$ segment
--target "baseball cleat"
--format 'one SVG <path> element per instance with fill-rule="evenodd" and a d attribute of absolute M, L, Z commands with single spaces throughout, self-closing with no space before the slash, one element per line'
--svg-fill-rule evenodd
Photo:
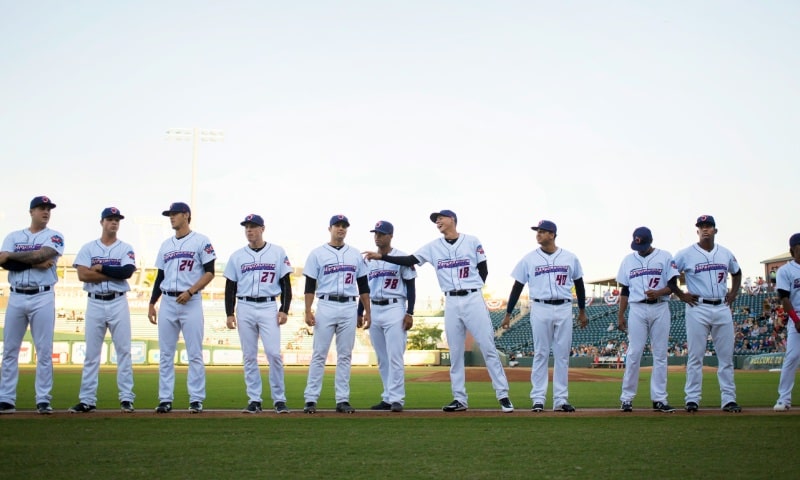
<path fill-rule="evenodd" d="M 510 413 L 514 411 L 514 407 L 509 398 L 505 397 L 501 399 L 500 398 L 499 402 L 503 413 Z"/>
<path fill-rule="evenodd" d="M 133 413 L 135 410 L 132 402 L 130 401 L 124 401 L 120 402 L 120 408 L 123 413 Z"/>
<path fill-rule="evenodd" d="M 392 404 L 386 402 L 382 400 L 381 402 L 377 404 L 370 407 L 371 410 L 383 411 L 387 411 L 391 410 Z"/>
<path fill-rule="evenodd" d="M 356 412 L 356 410 L 348 403 L 350 402 L 339 402 L 336 406 L 336 412 L 341 413 L 352 414 Z"/>
<path fill-rule="evenodd" d="M 13 404 L 6 402 L 0 402 L 0 414 L 11 414 L 16 412 L 15 404 L 14 406 Z"/>
<path fill-rule="evenodd" d="M 671 413 L 675 411 L 675 408 L 671 407 L 669 404 L 659 401 L 655 402 L 653 402 L 653 410 L 665 413 Z"/>
<path fill-rule="evenodd" d="M 83 402 L 81 402 L 68 409 L 68 413 L 90 413 L 96 411 L 96 406 L 87 404 Z"/>
<path fill-rule="evenodd" d="M 402 412 L 404 408 L 403 404 L 402 404 L 398 402 L 393 402 L 390 407 L 390 411 L 393 412 Z"/>
<path fill-rule="evenodd" d="M 170 402 L 162 402 L 156 407 L 155 411 L 156 413 L 163 414 L 168 413 L 172 411 L 172 403 Z"/>
<path fill-rule="evenodd" d="M 203 407 L 202 402 L 198 401 L 195 401 L 190 403 L 189 408 L 189 413 L 202 413 L 203 411 Z"/>
<path fill-rule="evenodd" d="M 467 410 L 467 405 L 457 400 L 453 400 L 451 403 L 443 407 L 442 410 L 445 412 L 461 412 Z"/>
<path fill-rule="evenodd" d="M 287 406 L 285 402 L 281 401 L 279 401 L 274 404 L 274 409 L 276 413 L 281 414 L 285 414 L 290 413 L 290 411 Z"/>
<path fill-rule="evenodd" d="M 740 413 L 742 410 L 740 406 L 735 402 L 728 402 L 722 409 L 723 411 L 733 413 Z"/>
<path fill-rule="evenodd" d="M 53 413 L 53 410 L 50 404 L 46 402 L 39 402 L 41 403 L 37 403 L 36 408 L 38 413 L 41 414 L 46 414 L 48 415 Z"/>
<path fill-rule="evenodd" d="M 544 411 L 544 407 L 543 403 L 539 403 L 537 402 L 538 403 L 534 403 L 531 409 L 532 413 L 533 412 L 539 413 Z"/>
<path fill-rule="evenodd" d="M 306 403 L 303 410 L 305 414 L 315 414 L 317 410 L 317 406 L 316 402 L 306 402 Z"/>
<path fill-rule="evenodd" d="M 621 403 L 620 411 L 625 412 L 631 412 L 633 411 L 632 402 L 628 401 L 625 401 Z"/>
<path fill-rule="evenodd" d="M 790 404 L 781 402 L 782 401 L 779 401 L 774 405 L 773 410 L 776 412 L 781 412 L 790 410 L 791 406 Z"/>
<path fill-rule="evenodd" d="M 685 410 L 690 413 L 694 413 L 698 411 L 699 409 L 699 405 L 695 402 L 690 401 L 685 404 Z"/>
<path fill-rule="evenodd" d="M 262 412 L 262 407 L 261 402 L 253 401 L 251 401 L 242 411 L 242 413 L 256 414 Z"/>
<path fill-rule="evenodd" d="M 568 413 L 575 412 L 575 408 L 570 404 L 569 403 L 565 403 L 557 407 L 554 407 L 553 411 L 560 412 L 566 412 Z"/>

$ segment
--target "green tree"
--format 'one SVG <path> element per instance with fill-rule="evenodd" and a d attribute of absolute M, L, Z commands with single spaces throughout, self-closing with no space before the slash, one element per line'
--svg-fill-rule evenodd
<path fill-rule="evenodd" d="M 407 346 L 409 350 L 435 350 L 439 341 L 441 342 L 443 330 L 437 326 L 417 325 L 409 332 Z"/>

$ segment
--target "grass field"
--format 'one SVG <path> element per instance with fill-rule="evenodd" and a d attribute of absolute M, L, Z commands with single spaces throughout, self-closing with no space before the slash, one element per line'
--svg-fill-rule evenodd
<path fill-rule="evenodd" d="M 793 411 L 788 414 L 747 415 L 747 410 L 770 408 L 776 399 L 777 373 L 736 371 L 738 399 L 746 414 L 734 415 L 703 414 L 719 409 L 718 387 L 713 372 L 705 374 L 703 410 L 699 415 L 647 413 L 649 384 L 649 372 L 642 371 L 637 415 L 617 413 L 621 371 L 592 372 L 611 381 L 570 383 L 570 400 L 579 409 L 610 409 L 595 416 L 529 412 L 529 382 L 511 382 L 511 397 L 518 409 L 513 414 L 485 416 L 477 410 L 498 408 L 489 382 L 469 382 L 470 412 L 427 417 L 407 413 L 367 415 L 362 411 L 378 401 L 381 388 L 376 369 L 354 369 L 351 402 L 362 415 L 304 415 L 301 411 L 306 368 L 288 368 L 286 376 L 288 402 L 294 413 L 282 416 L 266 412 L 261 415 L 156 415 L 151 411 L 157 402 L 157 370 L 150 368 L 136 368 L 136 414 L 68 415 L 65 410 L 77 401 L 80 378 L 79 368 L 57 368 L 53 404 L 58 413 L 51 416 L 22 414 L 0 416 L 0 450 L 3 460 L 0 478 L 438 478 L 797 478 L 800 462 L 791 452 L 800 437 L 800 416 Z M 212 410 L 241 409 L 247 402 L 240 368 L 208 368 L 206 408 Z M 407 409 L 437 409 L 451 400 L 449 382 L 416 381 L 441 369 L 416 367 L 407 371 Z M 101 373 L 99 409 L 118 408 L 113 368 Z M 33 408 L 33 370 L 22 368 L 17 403 L 21 410 Z M 670 403 L 682 405 L 683 372 L 672 372 L 669 378 Z M 185 373 L 179 369 L 176 385 L 176 408 L 186 408 Z M 327 375 L 319 407 L 333 409 L 332 375 Z"/>

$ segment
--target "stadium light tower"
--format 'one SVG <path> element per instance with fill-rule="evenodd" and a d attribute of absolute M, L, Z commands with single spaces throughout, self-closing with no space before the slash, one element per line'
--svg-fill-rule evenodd
<path fill-rule="evenodd" d="M 190 205 L 193 210 L 196 208 L 196 195 L 198 147 L 199 142 L 220 142 L 224 141 L 224 131 L 216 129 L 204 129 L 203 128 L 171 128 L 166 131 L 167 140 L 184 141 L 192 141 L 192 160 L 191 183 L 191 194 Z"/>

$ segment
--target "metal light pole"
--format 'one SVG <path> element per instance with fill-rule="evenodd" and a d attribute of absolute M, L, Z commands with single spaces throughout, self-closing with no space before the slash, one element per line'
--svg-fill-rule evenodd
<path fill-rule="evenodd" d="M 185 141 L 192 140 L 192 159 L 190 207 L 194 210 L 196 206 L 196 192 L 198 161 L 198 148 L 199 142 L 220 142 L 224 141 L 224 131 L 216 129 L 203 129 L 195 127 L 196 128 L 171 128 L 166 131 L 167 140 Z"/>

